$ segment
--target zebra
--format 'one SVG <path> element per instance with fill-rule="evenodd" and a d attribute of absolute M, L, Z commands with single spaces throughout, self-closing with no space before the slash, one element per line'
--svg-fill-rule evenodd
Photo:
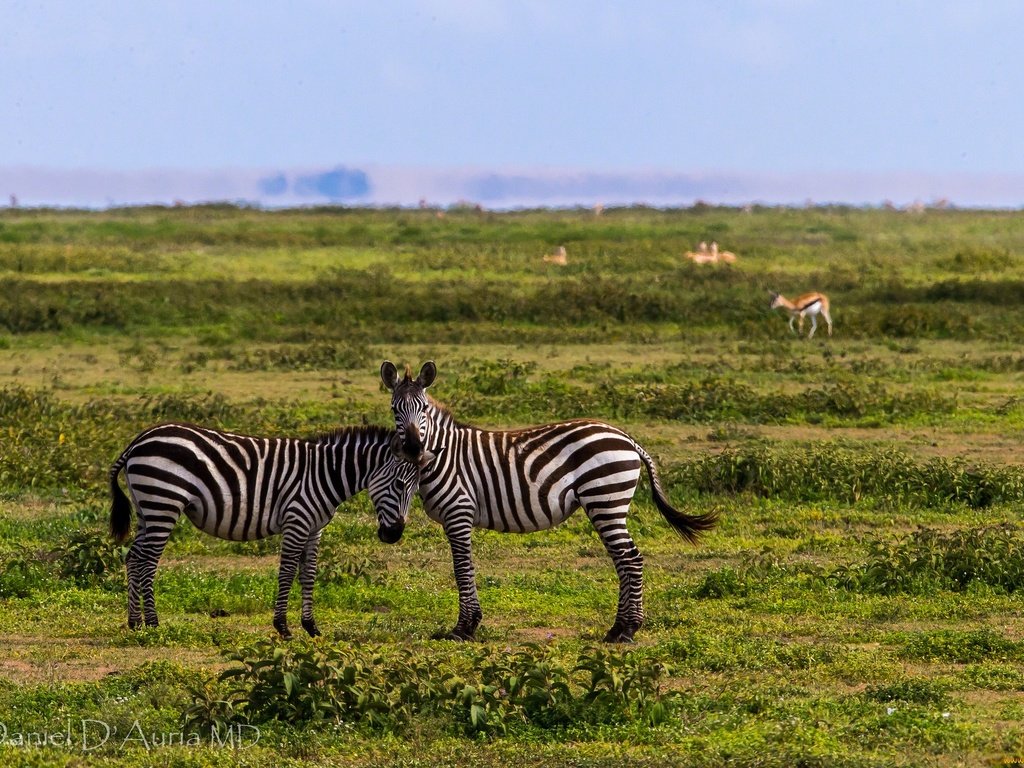
<path fill-rule="evenodd" d="M 200 530 L 224 540 L 247 541 L 283 534 L 273 625 L 284 639 L 291 639 L 286 613 L 289 593 L 297 571 L 302 593 L 301 625 L 311 637 L 320 634 L 313 616 L 312 596 L 320 536 L 340 503 L 366 488 L 380 516 L 405 516 L 416 489 L 418 465 L 399 459 L 396 432 L 382 427 L 347 427 L 309 439 L 244 436 L 185 423 L 164 423 L 145 430 L 133 439 L 112 465 L 109 476 L 112 499 L 110 533 L 120 543 L 127 538 L 131 525 L 132 505 L 118 481 L 122 469 L 137 515 L 137 532 L 126 558 L 128 581 L 128 627 L 133 630 L 141 625 L 140 596 L 147 626 L 158 626 L 153 587 L 157 564 L 177 520 L 184 513 Z"/>
<path fill-rule="evenodd" d="M 433 362 L 425 363 L 415 380 L 407 372 L 400 381 L 395 365 L 386 360 L 381 367 L 382 381 L 391 392 L 400 452 L 410 461 L 423 461 L 418 490 L 428 517 L 442 525 L 450 546 L 459 598 L 457 625 L 443 638 L 471 641 L 482 619 L 471 553 L 471 529 L 476 527 L 505 532 L 533 532 L 558 526 L 580 507 L 585 511 L 613 562 L 620 582 L 616 620 L 604 638 L 604 642 L 630 642 L 643 623 L 642 582 L 643 559 L 626 527 L 626 517 L 644 465 L 648 471 L 654 503 L 671 527 L 691 544 L 717 523 L 717 512 L 689 516 L 670 506 L 652 458 L 634 439 L 620 429 L 599 421 L 581 419 L 509 431 L 489 431 L 458 423 L 449 411 L 425 395 L 437 374 Z M 401 537 L 406 518 L 384 509 L 379 510 L 380 530 L 395 541 Z"/>

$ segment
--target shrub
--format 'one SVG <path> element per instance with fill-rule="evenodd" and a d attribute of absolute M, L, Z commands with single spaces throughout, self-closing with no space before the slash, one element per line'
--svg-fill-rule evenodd
<path fill-rule="evenodd" d="M 375 731 L 403 733 L 415 717 L 440 718 L 450 730 L 467 735 L 495 737 L 521 728 L 558 729 L 571 724 L 598 724 L 637 720 L 654 725 L 665 721 L 674 703 L 673 695 L 660 688 L 667 671 L 663 664 L 636 654 L 591 648 L 582 649 L 573 666 L 556 658 L 550 648 L 528 644 L 513 654 L 484 647 L 469 656 L 470 671 L 462 674 L 443 660 L 407 649 L 395 655 L 368 654 L 358 647 L 328 647 L 321 641 L 281 646 L 274 641 L 261 641 L 252 646 L 224 654 L 232 665 L 216 678 L 192 687 L 192 703 L 183 712 L 187 727 L 222 727 L 234 723 L 259 724 L 276 720 L 300 726 L 317 722 L 347 722 Z"/>
<path fill-rule="evenodd" d="M 317 561 L 317 580 L 323 583 L 350 583 L 354 581 L 362 581 L 367 585 L 371 585 L 380 578 L 374 575 L 379 569 L 378 564 L 369 556 L 346 555 L 331 548 L 323 548 Z"/>
<path fill-rule="evenodd" d="M 956 663 L 964 664 L 995 660 L 1008 661 L 1020 661 L 1024 656 L 1024 643 L 1012 641 L 988 629 L 965 631 L 945 630 L 898 634 L 894 638 L 898 647 L 898 657 L 907 660 Z"/>
<path fill-rule="evenodd" d="M 26 597 L 43 586 L 49 575 L 43 557 L 40 553 L 21 547 L 13 553 L 9 553 L 0 558 L 0 598 L 21 598 Z"/>
<path fill-rule="evenodd" d="M 999 503 L 1017 503 L 1024 500 L 1024 467 L 970 464 L 959 458 L 932 458 L 920 463 L 905 452 L 890 449 L 862 451 L 839 447 L 831 443 L 816 443 L 805 449 L 779 449 L 768 446 L 730 450 L 665 469 L 664 476 L 670 484 L 691 488 L 703 494 L 749 493 L 757 496 L 801 502 L 835 501 L 852 504 L 868 497 L 890 504 L 941 507 L 959 503 L 978 510 Z"/>
<path fill-rule="evenodd" d="M 318 342 L 303 346 L 284 346 L 247 352 L 229 362 L 228 368 L 232 370 L 247 371 L 295 370 L 300 371 L 364 368 L 380 360 L 381 354 L 367 345 L 359 343 L 337 344 L 329 342 Z"/>
<path fill-rule="evenodd" d="M 1024 535 L 1016 525 L 1004 525 L 946 532 L 923 528 L 894 542 L 873 541 L 865 562 L 854 566 L 838 569 L 835 574 L 836 582 L 843 588 L 882 594 L 913 593 L 941 589 L 964 591 L 974 584 L 983 584 L 1011 594 L 1024 587 Z"/>
<path fill-rule="evenodd" d="M 116 584 L 123 581 L 125 576 L 124 567 L 125 558 L 128 548 L 114 543 L 106 533 L 83 531 L 72 534 L 66 545 L 53 552 L 57 561 L 60 577 L 71 579 L 81 586 L 90 586 Z"/>
<path fill-rule="evenodd" d="M 863 697 L 869 701 L 886 702 L 899 701 L 915 704 L 942 707 L 949 703 L 948 686 L 931 680 L 919 678 L 905 678 L 894 682 L 869 685 L 863 693 Z"/>

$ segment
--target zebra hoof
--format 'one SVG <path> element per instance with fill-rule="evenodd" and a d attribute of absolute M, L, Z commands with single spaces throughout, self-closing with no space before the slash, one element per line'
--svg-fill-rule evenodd
<path fill-rule="evenodd" d="M 311 637 L 316 637 L 322 635 L 314 619 L 305 620 L 307 619 L 302 619 L 301 623 L 303 628 L 308 634 Z"/>
<path fill-rule="evenodd" d="M 152 619 L 146 619 L 145 623 L 146 627 L 154 628 L 159 626 L 159 621 L 155 617 Z"/>
<path fill-rule="evenodd" d="M 272 624 L 283 640 L 292 640 L 292 634 L 285 620 L 275 620 Z"/>
<path fill-rule="evenodd" d="M 635 628 L 624 628 L 617 625 L 611 628 L 604 638 L 603 642 L 608 643 L 630 643 L 634 642 L 633 636 L 635 632 Z"/>
<path fill-rule="evenodd" d="M 141 619 L 128 619 L 128 626 L 129 630 L 135 630 L 139 628 L 142 624 Z"/>
<path fill-rule="evenodd" d="M 431 637 L 435 640 L 446 640 L 458 642 L 470 642 L 475 641 L 475 635 L 457 627 L 449 632 L 440 631 Z"/>

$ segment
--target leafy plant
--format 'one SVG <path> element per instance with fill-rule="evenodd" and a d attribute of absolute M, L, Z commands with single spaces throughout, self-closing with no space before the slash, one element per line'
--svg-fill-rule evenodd
<path fill-rule="evenodd" d="M 123 582 L 125 557 L 129 548 L 115 543 L 106 534 L 90 531 L 81 531 L 72 534 L 65 545 L 54 552 L 60 577 L 71 579 L 83 586 L 118 583 Z"/>
<path fill-rule="evenodd" d="M 375 560 L 369 556 L 358 556 L 343 553 L 333 548 L 324 547 L 317 561 L 317 579 L 324 583 L 350 583 L 354 581 L 361 581 L 367 585 L 374 583 L 377 578 L 376 573 L 379 567 Z"/>
<path fill-rule="evenodd" d="M 33 551 L 26 547 L 20 546 L 13 552 L 0 556 L 0 598 L 25 598 L 44 584 L 48 575 L 45 560 L 38 551 Z"/>
<path fill-rule="evenodd" d="M 448 665 L 405 649 L 398 655 L 364 655 L 358 647 L 338 648 L 316 641 L 299 647 L 278 645 L 275 641 L 260 641 L 252 646 L 224 653 L 231 665 L 215 678 L 191 689 L 192 703 L 182 712 L 186 723 L 203 727 L 241 722 L 252 724 L 280 721 L 300 726 L 318 722 L 352 723 L 371 730 L 402 733 L 416 717 L 444 718 L 458 733 L 482 737 L 500 736 L 522 728 L 559 729 L 578 722 L 607 723 L 635 720 L 649 724 L 664 723 L 672 706 L 672 696 L 660 687 L 668 670 L 662 662 L 592 647 L 579 652 L 575 665 L 567 665 L 552 656 L 548 648 L 530 643 L 513 653 L 484 648 L 471 655 L 469 672 L 459 674 Z"/>
<path fill-rule="evenodd" d="M 837 584 L 847 589 L 884 594 L 919 593 L 937 589 L 964 591 L 974 584 L 983 584 L 1008 593 L 1024 588 L 1024 532 L 1014 524 L 947 531 L 924 528 L 894 541 L 876 540 L 871 543 L 868 557 L 863 563 L 837 569 L 834 575 Z"/>
<path fill-rule="evenodd" d="M 670 714 L 670 698 L 661 690 L 661 683 L 668 673 L 668 667 L 662 662 L 645 658 L 639 654 L 617 654 L 601 648 L 593 648 L 582 651 L 575 669 L 588 674 L 583 700 L 591 708 L 587 714 L 599 720 L 612 721 L 624 715 L 655 725 L 665 722 Z"/>

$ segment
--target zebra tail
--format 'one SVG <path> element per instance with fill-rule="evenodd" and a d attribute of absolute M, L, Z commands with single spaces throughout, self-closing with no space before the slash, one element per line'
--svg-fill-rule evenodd
<path fill-rule="evenodd" d="M 119 543 L 125 541 L 131 529 L 132 508 L 131 503 L 121 488 L 118 479 L 119 474 L 127 462 L 126 452 L 120 456 L 111 468 L 110 477 L 110 485 L 112 500 L 110 523 L 110 534 Z"/>
<path fill-rule="evenodd" d="M 672 528 L 691 544 L 696 544 L 701 534 L 713 528 L 718 520 L 718 514 L 715 510 L 699 515 L 689 515 L 679 511 L 672 506 L 665 493 L 652 457 L 638 444 L 634 441 L 635 446 L 648 471 L 650 479 L 653 499 L 658 509 Z"/>

